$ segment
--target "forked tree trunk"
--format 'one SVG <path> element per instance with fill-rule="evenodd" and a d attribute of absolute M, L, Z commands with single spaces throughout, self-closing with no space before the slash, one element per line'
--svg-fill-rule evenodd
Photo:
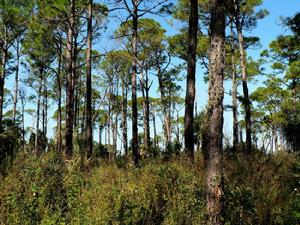
<path fill-rule="evenodd" d="M 240 61 L 242 76 L 243 98 L 243 104 L 245 109 L 245 113 L 246 133 L 246 149 L 248 153 L 251 152 L 252 147 L 251 128 L 251 103 L 249 98 L 249 94 L 247 76 L 247 68 L 246 53 L 244 47 L 244 39 L 242 31 L 241 23 L 239 18 L 235 18 L 235 23 L 237 31 L 239 46 L 240 57 Z M 240 13 L 240 2 L 235 0 L 235 6 L 236 14 L 239 15 Z"/>
<path fill-rule="evenodd" d="M 196 63 L 196 54 L 197 44 L 198 22 L 198 0 L 190 0 L 190 7 L 189 30 L 189 35 L 188 40 L 189 44 L 188 49 L 188 58 L 187 79 L 186 94 L 185 103 L 184 130 L 184 136 L 185 150 L 188 154 L 191 160 L 194 160 L 194 124 L 194 112 L 195 90 L 195 85 Z"/>
<path fill-rule="evenodd" d="M 163 125 L 164 137 L 166 144 L 165 148 L 171 141 L 171 134 L 170 119 L 168 116 L 168 106 L 166 98 L 165 89 L 166 89 L 164 84 L 162 71 L 161 69 L 159 60 L 156 61 L 157 70 L 157 74 L 159 87 L 161 98 L 161 103 L 163 110 Z"/>
<path fill-rule="evenodd" d="M 246 146 L 248 154 L 251 151 L 252 147 L 251 128 L 251 103 L 249 97 L 249 93 L 247 80 L 246 65 L 246 59 L 244 47 L 244 40 L 243 35 L 241 30 L 238 30 L 239 47 L 240 53 L 240 57 L 242 73 L 242 77 L 243 95 L 244 95 L 243 102 L 245 110 L 246 133 Z"/>
<path fill-rule="evenodd" d="M 222 180 L 223 176 L 222 171 L 222 149 L 223 127 L 223 102 L 224 94 L 223 81 L 224 77 L 223 72 L 224 67 L 225 39 L 225 23 L 224 0 L 211 0 L 211 21 L 210 26 L 211 38 L 210 36 L 211 47 L 209 61 L 209 94 L 208 117 L 208 128 L 205 142 L 206 146 L 204 146 L 206 155 L 205 158 L 207 160 L 205 164 L 207 168 L 206 183 L 206 191 L 208 219 L 207 225 L 219 225 L 223 224 L 222 215 L 222 199 L 223 193 Z"/>

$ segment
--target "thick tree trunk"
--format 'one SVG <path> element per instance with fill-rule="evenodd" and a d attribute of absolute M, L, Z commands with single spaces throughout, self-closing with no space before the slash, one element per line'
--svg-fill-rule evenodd
<path fill-rule="evenodd" d="M 190 156 L 191 160 L 194 160 L 194 131 L 193 127 L 194 115 L 195 88 L 196 61 L 197 38 L 198 28 L 198 0 L 190 0 L 190 4 L 189 32 L 188 43 L 189 41 L 188 52 L 188 57 L 187 80 L 185 104 L 184 128 L 185 126 L 184 133 L 185 151 Z"/>
<path fill-rule="evenodd" d="M 16 117 L 17 106 L 18 100 L 19 84 L 19 73 L 20 57 L 20 44 L 19 40 L 17 40 L 16 53 L 16 65 L 15 82 L 15 86 L 13 102 L 13 122 L 15 125 Z"/>
<path fill-rule="evenodd" d="M 71 0 L 70 3 L 70 8 L 71 14 L 69 20 L 69 24 L 67 38 L 67 42 L 66 65 L 67 72 L 66 87 L 66 115 L 65 148 L 65 152 L 68 158 L 72 157 L 73 149 L 73 137 L 74 115 L 74 86 L 75 70 L 76 64 L 75 66 L 74 51 L 74 40 L 73 42 L 74 36 L 75 14 L 75 0 Z"/>
<path fill-rule="evenodd" d="M 238 110 L 237 91 L 237 87 L 238 87 L 236 70 L 235 59 L 234 39 L 234 35 L 232 25 L 231 28 L 231 37 L 232 41 L 231 46 L 231 54 L 232 80 L 232 102 L 233 122 L 233 148 L 235 152 L 237 146 L 239 142 L 238 120 Z"/>
<path fill-rule="evenodd" d="M 138 41 L 138 2 L 139 1 L 135 0 L 133 2 L 133 6 L 134 8 L 132 16 L 133 29 L 132 40 L 133 50 L 132 71 L 132 151 L 134 164 L 137 165 L 139 161 L 140 156 L 138 142 L 138 122 L 137 101 L 137 78 L 136 80 L 137 72 L 137 61 L 138 51 L 137 47 Z"/>
<path fill-rule="evenodd" d="M 205 143 L 206 143 L 205 150 L 206 157 L 205 155 L 207 169 L 206 184 L 207 210 L 209 219 L 207 224 L 212 225 L 218 225 L 223 224 L 222 217 L 222 199 L 223 193 L 222 180 L 223 176 L 222 171 L 222 149 L 223 127 L 223 102 L 224 94 L 223 81 L 224 77 L 223 73 L 224 65 L 225 39 L 225 22 L 224 1 L 220 0 L 211 0 L 211 22 L 210 27 L 211 35 L 210 39 L 211 43 L 211 49 L 209 61 L 209 94 L 208 117 L 208 128 Z"/>
<path fill-rule="evenodd" d="M 92 8 L 93 0 L 89 0 L 89 7 L 88 12 L 89 10 L 88 23 L 88 27 L 87 31 L 88 35 L 87 40 L 87 49 L 86 70 L 87 76 L 86 85 L 87 89 L 86 100 L 86 123 L 87 153 L 87 158 L 89 158 L 92 156 L 93 148 L 93 139 L 92 118 L 92 89 L 91 68 L 91 59 L 92 39 Z"/>
<path fill-rule="evenodd" d="M 252 147 L 251 128 L 251 103 L 249 97 L 248 85 L 247 83 L 246 58 L 244 46 L 244 40 L 241 28 L 239 22 L 237 22 L 236 27 L 237 25 L 238 38 L 239 42 L 240 60 L 242 73 L 242 77 L 243 95 L 244 95 L 243 102 L 245 110 L 246 133 L 246 146 L 248 154 L 250 152 Z"/>
<path fill-rule="evenodd" d="M 4 45 L 4 50 L 2 50 L 2 57 L 1 66 L 2 68 L 0 76 L 0 130 L 2 129 L 3 113 L 4 98 L 4 94 L 5 76 L 6 71 L 7 55 L 7 51 Z"/>

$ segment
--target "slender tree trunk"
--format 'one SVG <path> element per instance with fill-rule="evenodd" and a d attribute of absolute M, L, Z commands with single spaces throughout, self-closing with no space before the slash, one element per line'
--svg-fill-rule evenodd
<path fill-rule="evenodd" d="M 125 155 L 127 158 L 128 154 L 128 145 L 127 128 L 127 97 L 128 93 L 127 92 L 128 88 L 127 88 L 123 77 L 122 82 L 122 138 Z"/>
<path fill-rule="evenodd" d="M 46 85 L 46 77 L 42 77 L 42 86 L 43 84 L 42 90 L 43 88 L 42 93 L 42 108 L 41 106 L 42 110 L 42 131 L 43 137 L 45 137 L 46 115 L 46 91 L 45 93 Z"/>
<path fill-rule="evenodd" d="M 233 150 L 235 151 L 237 146 L 239 142 L 238 133 L 238 110 L 237 91 L 237 87 L 238 87 L 236 70 L 235 61 L 235 57 L 234 40 L 234 36 L 232 24 L 230 28 L 231 30 L 231 37 L 232 41 L 231 46 L 231 57 L 232 77 L 232 102 L 233 122 Z"/>
<path fill-rule="evenodd" d="M 222 180 L 223 176 L 222 171 L 222 149 L 223 127 L 223 103 L 224 93 L 223 82 L 224 76 L 223 72 L 224 66 L 225 40 L 225 22 L 224 1 L 220 0 L 211 0 L 211 22 L 210 27 L 211 35 L 210 39 L 211 43 L 211 50 L 209 60 L 209 94 L 208 117 L 208 128 L 205 142 L 206 144 L 205 155 L 207 169 L 206 182 L 206 187 L 207 209 L 209 219 L 207 224 L 212 225 L 219 225 L 223 224 L 222 215 L 222 199 L 223 193 Z"/>
<path fill-rule="evenodd" d="M 249 97 L 249 93 L 247 81 L 247 73 L 246 68 L 247 70 L 246 59 L 246 55 L 244 47 L 244 39 L 239 19 L 236 19 L 236 24 L 238 36 L 239 45 L 240 57 L 240 61 L 242 74 L 242 78 L 243 94 L 244 95 L 243 102 L 245 110 L 246 133 L 246 143 L 247 153 L 251 152 L 252 145 L 251 132 L 251 103 Z M 237 9 L 239 12 L 239 3 L 237 3 Z"/>
<path fill-rule="evenodd" d="M 44 89 L 45 93 L 45 121 L 44 132 L 44 136 L 47 137 L 48 121 L 48 93 L 47 84 L 47 80 L 45 77 L 45 91 Z"/>
<path fill-rule="evenodd" d="M 188 41 L 189 39 L 188 53 L 188 57 L 187 80 L 186 90 L 185 107 L 185 112 L 184 123 L 185 131 L 184 129 L 185 150 L 193 161 L 194 159 L 194 131 L 193 127 L 194 115 L 195 88 L 196 61 L 197 38 L 198 28 L 198 0 L 190 0 L 190 7 L 189 30 L 189 34 Z"/>
<path fill-rule="evenodd" d="M 112 97 L 113 93 L 112 92 L 112 86 L 113 84 L 111 79 L 110 77 L 109 86 L 109 94 L 108 111 L 108 129 L 107 133 L 108 143 L 109 159 L 110 160 L 112 160 L 112 156 L 113 154 L 112 155 L 111 142 L 111 137 L 112 121 L 112 107 L 111 105 L 112 101 Z"/>
<path fill-rule="evenodd" d="M 16 53 L 16 65 L 15 82 L 15 86 L 13 102 L 13 122 L 15 125 L 16 117 L 17 105 L 18 101 L 19 83 L 19 74 L 20 56 L 20 42 L 21 41 L 17 40 Z"/>
<path fill-rule="evenodd" d="M 155 149 L 156 149 L 158 145 L 157 141 L 157 137 L 156 124 L 156 111 L 155 108 L 152 116 L 153 118 L 153 125 L 154 139 L 154 145 Z"/>
<path fill-rule="evenodd" d="M 58 67 L 56 75 L 57 75 L 56 79 L 57 83 L 57 87 L 58 105 L 58 109 L 57 128 L 58 136 L 57 139 L 57 149 L 58 151 L 62 151 L 62 113 L 61 102 L 62 104 L 62 97 L 61 78 L 61 70 L 62 52 L 62 45 L 60 42 L 59 46 L 58 63 Z"/>
<path fill-rule="evenodd" d="M 70 3 L 70 8 L 71 14 L 69 20 L 69 24 L 67 38 L 67 42 L 66 65 L 67 72 L 66 87 L 66 91 L 67 89 L 66 98 L 66 122 L 65 145 L 65 150 L 66 156 L 70 158 L 72 156 L 73 150 L 73 137 L 74 115 L 74 86 L 75 70 L 76 64 L 75 66 L 74 51 L 74 40 L 73 42 L 74 36 L 75 14 L 75 0 L 71 0 Z"/>
<path fill-rule="evenodd" d="M 272 154 L 276 152 L 278 149 L 278 139 L 277 130 L 275 126 L 273 128 L 273 133 L 274 147 L 272 153 Z"/>
<path fill-rule="evenodd" d="M 117 156 L 117 136 L 118 132 L 117 134 L 118 124 L 118 113 L 116 113 L 115 118 L 115 120 L 113 126 L 113 159 L 115 160 Z"/>
<path fill-rule="evenodd" d="M 99 144 L 101 147 L 102 143 L 102 133 L 103 129 L 102 125 L 99 125 Z"/>
<path fill-rule="evenodd" d="M 89 0 L 89 5 L 88 12 L 89 10 L 88 23 L 88 27 L 87 31 L 88 35 L 87 40 L 87 52 L 86 67 L 87 79 L 86 84 L 87 88 L 86 101 L 86 128 L 87 148 L 87 158 L 89 158 L 92 156 L 93 148 L 93 139 L 92 118 L 92 89 L 91 68 L 91 59 L 92 39 L 92 10 L 93 0 Z"/>
<path fill-rule="evenodd" d="M 25 143 L 26 145 L 25 136 L 25 100 L 22 96 L 21 98 L 22 112 L 22 132 L 23 148 L 23 152 L 25 149 Z"/>
<path fill-rule="evenodd" d="M 2 51 L 2 59 L 1 66 L 2 68 L 0 76 L 0 131 L 2 130 L 3 112 L 4 98 L 4 94 L 5 76 L 6 71 L 7 55 L 7 50 L 5 48 L 5 44 Z"/>
<path fill-rule="evenodd" d="M 156 61 L 157 69 L 158 69 L 157 72 L 159 87 L 161 98 L 161 103 L 163 110 L 163 121 L 164 137 L 166 144 L 165 148 L 171 141 L 171 136 L 170 123 L 168 117 L 168 110 L 166 98 L 165 91 L 165 87 L 163 79 L 163 75 L 161 69 L 159 60 Z"/>
<path fill-rule="evenodd" d="M 39 130 L 40 114 L 41 97 L 42 91 L 42 80 L 43 72 L 41 69 L 39 81 L 38 94 L 37 108 L 36 117 L 36 128 L 35 145 L 35 153 L 38 154 L 39 152 L 40 146 L 38 146 L 39 142 L 38 144 L 39 136 Z"/>
<path fill-rule="evenodd" d="M 138 122 L 137 101 L 137 78 L 136 80 L 137 72 L 137 61 L 138 51 L 137 47 L 138 43 L 138 2 L 139 1 L 135 0 L 133 2 L 133 6 L 134 8 L 132 16 L 133 29 L 132 40 L 133 50 L 132 71 L 132 146 L 133 160 L 135 165 L 137 165 L 139 161 L 140 156 L 139 152 L 138 139 Z"/>
<path fill-rule="evenodd" d="M 142 78 L 141 82 L 143 97 L 143 109 L 144 119 L 143 117 L 144 123 L 144 144 L 145 154 L 149 154 L 150 146 L 150 126 L 149 107 L 149 90 L 150 88 L 148 84 L 148 71 L 146 68 L 145 74 L 146 72 L 146 77 L 145 79 L 143 71 L 142 73 Z"/>

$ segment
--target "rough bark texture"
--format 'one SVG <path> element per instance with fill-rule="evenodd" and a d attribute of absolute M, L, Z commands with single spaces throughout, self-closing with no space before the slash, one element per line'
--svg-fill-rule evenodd
<path fill-rule="evenodd" d="M 86 68 L 86 72 L 87 76 L 86 85 L 87 90 L 86 99 L 86 128 L 87 148 L 87 158 L 89 158 L 92 156 L 93 148 L 93 139 L 92 118 L 92 89 L 91 68 L 91 58 L 92 38 L 92 6 L 93 2 L 94 1 L 90 0 L 88 9 L 89 13 L 88 19 L 87 38 L 87 51 Z"/>
<path fill-rule="evenodd" d="M 194 159 L 194 131 L 193 127 L 194 115 L 195 87 L 196 60 L 197 39 L 198 27 L 198 0 L 190 0 L 190 5 L 189 31 L 188 43 L 189 41 L 188 52 L 188 57 L 187 80 L 186 93 L 185 104 L 184 131 L 184 135 L 185 151 L 188 153 L 192 160 Z"/>
<path fill-rule="evenodd" d="M 135 0 L 133 2 L 133 7 L 134 7 L 132 15 L 133 30 L 132 37 L 133 52 L 132 69 L 132 152 L 134 164 L 137 165 L 139 161 L 140 156 L 139 152 L 138 139 L 138 123 L 137 102 L 137 59 L 138 51 L 137 47 L 138 37 L 138 2 L 139 1 Z"/>
<path fill-rule="evenodd" d="M 66 120 L 65 143 L 65 152 L 67 156 L 67 157 L 71 157 L 73 152 L 73 137 L 74 115 L 74 86 L 75 70 L 74 47 L 73 37 L 74 37 L 75 10 L 75 0 L 71 0 L 70 3 L 70 10 L 71 14 L 69 19 L 69 23 L 67 38 L 66 68 L 67 72 L 66 85 Z"/>
<path fill-rule="evenodd" d="M 225 24 L 224 1 L 220 0 L 211 0 L 211 22 L 210 27 L 211 37 L 211 49 L 209 61 L 209 94 L 208 117 L 208 127 L 205 143 L 205 152 L 206 154 L 205 159 L 207 160 L 205 164 L 207 168 L 206 183 L 206 191 L 208 219 L 207 225 L 218 225 L 223 224 L 222 217 L 222 198 L 223 194 L 222 181 L 222 149 L 223 127 L 223 102 L 224 94 L 223 81 L 224 77 L 223 72 L 224 67 L 225 37 Z"/>

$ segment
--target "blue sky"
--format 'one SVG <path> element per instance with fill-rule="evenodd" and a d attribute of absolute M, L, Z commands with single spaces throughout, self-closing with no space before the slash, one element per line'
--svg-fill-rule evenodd
<path fill-rule="evenodd" d="M 265 0 L 261 7 L 267 9 L 270 13 L 267 17 L 260 21 L 259 20 L 257 27 L 250 33 L 252 34 L 246 33 L 244 35 L 259 36 L 263 48 L 248 52 L 249 55 L 256 59 L 259 57 L 260 52 L 268 47 L 269 43 L 279 35 L 289 32 L 281 25 L 280 17 L 293 16 L 295 13 L 300 11 L 300 0 Z M 104 49 L 115 49 L 121 46 L 117 43 L 113 42 L 110 38 L 113 31 L 118 25 L 118 23 L 116 19 L 111 18 L 109 24 L 109 28 L 100 40 L 96 41 L 94 48 L 101 52 Z M 199 110 L 198 111 L 204 108 L 207 102 L 207 85 L 203 80 L 204 71 L 198 65 L 196 78 L 197 82 L 196 86 L 197 94 L 196 100 L 198 105 Z M 173 23 L 171 27 L 168 21 L 170 18 L 155 17 L 167 31 L 168 36 L 176 33 L 180 24 Z M 231 135 L 232 117 L 231 112 L 225 112 L 224 117 L 224 130 L 227 135 Z M 26 114 L 26 126 L 35 126 L 35 118 Z M 11 89 L 14 87 L 12 74 L 7 80 L 6 84 L 6 88 Z M 157 84 L 155 75 L 152 79 L 154 83 L 151 93 L 152 96 L 158 96 L 156 92 Z M 48 133 L 52 136 L 53 132 L 54 121 L 50 120 Z M 250 91 L 252 91 L 262 83 L 259 82 L 254 84 L 250 84 Z M 225 88 L 228 93 L 231 87 L 231 82 L 225 82 Z M 231 101 L 230 96 L 225 96 L 225 104 L 230 104 Z M 56 105 L 51 105 L 50 108 L 49 117 L 56 108 Z M 184 97 L 185 89 L 185 82 L 182 82 L 181 85 L 183 89 L 182 93 L 182 97 Z M 27 107 L 29 108 L 36 109 L 35 105 L 28 103 Z M 13 106 L 8 106 L 6 110 L 10 110 Z M 28 90 L 28 93 L 35 93 L 33 92 Z M 125 16 L 121 12 L 120 16 Z M 94 137 L 97 137 L 96 132 Z M 264 78 L 257 78 L 261 80 Z"/>

